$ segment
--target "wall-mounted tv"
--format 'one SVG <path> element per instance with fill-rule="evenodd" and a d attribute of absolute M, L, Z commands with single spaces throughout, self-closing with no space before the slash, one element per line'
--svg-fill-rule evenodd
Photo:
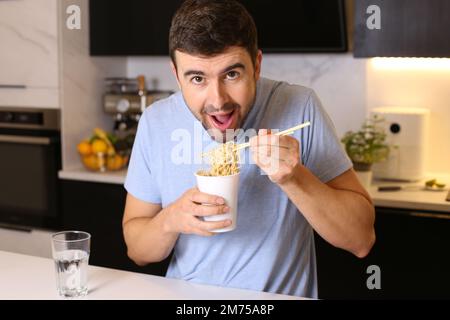
<path fill-rule="evenodd" d="M 345 20 L 344 0 L 240 0 L 253 16 L 258 29 L 259 46 L 265 52 L 347 52 L 347 44 Z M 108 55 L 168 55 L 168 33 L 172 16 L 183 0 L 90 0 L 89 5 L 90 37 L 90 53 L 95 56 Z"/>

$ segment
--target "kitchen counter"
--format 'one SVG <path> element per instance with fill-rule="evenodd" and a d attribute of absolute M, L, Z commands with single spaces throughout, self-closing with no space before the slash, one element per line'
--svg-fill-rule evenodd
<path fill-rule="evenodd" d="M 373 199 L 376 206 L 408 209 L 417 210 L 426 210 L 450 212 L 450 202 L 445 200 L 450 184 L 450 175 L 430 175 L 423 181 L 415 183 L 408 183 L 377 181 L 375 180 L 369 190 L 369 192 Z M 58 176 L 62 179 L 85 181 L 106 183 L 119 184 L 123 184 L 127 173 L 126 169 L 115 172 L 92 172 L 82 167 L 60 171 Z M 445 191 L 430 191 L 423 189 L 424 181 L 430 178 L 435 178 L 447 184 Z M 378 186 L 387 186 L 390 185 L 400 185 L 407 188 L 403 190 L 397 191 L 381 192 L 377 191 Z"/>
<path fill-rule="evenodd" d="M 437 211 L 450 213 L 450 202 L 445 200 L 450 186 L 450 176 L 446 175 L 432 175 L 421 181 L 413 183 L 388 182 L 386 181 L 374 180 L 369 190 L 370 195 L 374 201 L 375 206 L 405 209 Z M 446 183 L 444 190 L 425 190 L 425 181 L 432 178 L 437 178 L 438 181 Z M 393 191 L 378 191 L 378 186 L 401 186 L 403 190 Z"/>
<path fill-rule="evenodd" d="M 59 179 L 70 180 L 74 180 L 90 182 L 109 183 L 114 184 L 118 184 L 122 185 L 124 184 L 127 172 L 127 169 L 120 170 L 116 171 L 112 171 L 100 172 L 90 171 L 81 166 L 69 169 L 65 169 L 58 172 Z"/>
<path fill-rule="evenodd" d="M 118 270 L 93 266 L 88 266 L 89 295 L 78 299 L 87 300 L 154 300 L 270 300 L 303 300 L 299 297 L 275 294 L 270 293 L 197 284 L 186 281 Z M 53 260 L 49 259 L 0 251 L 0 300 L 18 299 L 23 300 L 47 300 L 62 299 L 56 292 L 55 268 Z"/>

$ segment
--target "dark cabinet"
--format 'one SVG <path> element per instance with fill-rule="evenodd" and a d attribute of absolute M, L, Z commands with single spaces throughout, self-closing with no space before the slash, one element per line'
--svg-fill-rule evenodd
<path fill-rule="evenodd" d="M 258 36 L 259 46 L 266 52 L 347 52 L 347 38 L 345 20 L 345 9 L 343 0 L 299 0 L 295 1 L 289 0 L 241 0 L 242 4 L 247 8 L 254 19 L 258 29 Z M 168 41 L 172 17 L 183 0 L 134 0 L 122 1 L 100 0 L 89 0 L 89 9 L 90 54 L 94 56 L 133 55 L 156 55 L 165 56 L 169 54 Z"/>
<path fill-rule="evenodd" d="M 345 251 L 331 246 L 317 235 L 316 239 L 319 298 L 346 299 L 411 299 L 450 298 L 450 257 L 449 253 L 450 239 L 450 213 L 438 212 L 413 211 L 388 208 L 377 208 L 376 219 L 376 226 L 377 241 L 367 258 L 360 259 Z M 375 289 L 369 290 L 366 283 L 372 272 L 367 273 L 367 268 L 373 264 L 380 268 L 381 289 Z"/>
<path fill-rule="evenodd" d="M 446 0 L 397 0 L 393 1 L 373 0 L 356 0 L 354 4 L 354 57 L 361 57 L 446 57 L 450 57 L 450 1 Z"/>
<path fill-rule="evenodd" d="M 169 262 L 170 257 L 161 262 L 148 265 L 144 267 L 137 266 L 128 258 L 125 244 L 122 233 L 122 217 L 125 204 L 126 192 L 122 185 L 66 180 L 62 180 L 62 191 L 63 225 L 65 230 L 74 229 L 81 230 L 89 232 L 92 237 L 91 245 L 90 264 L 105 267 L 164 276 L 166 272 Z"/>

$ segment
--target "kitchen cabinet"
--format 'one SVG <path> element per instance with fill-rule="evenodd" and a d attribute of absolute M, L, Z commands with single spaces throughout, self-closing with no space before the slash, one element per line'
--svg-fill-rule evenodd
<path fill-rule="evenodd" d="M 5 106 L 49 107 L 58 108 L 58 27 L 57 0 L 13 0 L 11 1 L 0 1 L 0 41 L 1 45 L 0 56 L 0 105 Z"/>
<path fill-rule="evenodd" d="M 240 2 L 245 6 L 254 19 L 258 30 L 258 37 L 259 45 L 264 52 L 281 53 L 343 52 L 347 51 L 344 0 L 315 1 L 301 0 L 294 1 L 288 0 L 269 1 L 241 0 Z M 175 12 L 182 2 L 181 0 L 156 1 L 152 0 L 136 0 L 128 1 L 126 5 L 119 1 L 99 0 L 91 0 L 89 4 L 90 44 L 90 51 L 92 56 L 139 55 L 153 55 L 168 56 L 168 39 L 171 20 Z"/>
<path fill-rule="evenodd" d="M 319 294 L 319 298 L 350 299 L 411 299 L 450 298 L 450 257 L 447 252 L 450 244 L 450 212 L 441 212 L 421 211 L 376 207 L 376 230 L 377 240 L 372 250 L 367 257 L 360 259 L 345 251 L 331 246 L 316 234 L 316 242 Z M 373 264 L 380 268 L 380 280 L 381 288 L 369 290 L 365 282 L 374 272 L 367 273 L 367 268 Z"/>
<path fill-rule="evenodd" d="M 51 234 L 56 230 L 40 229 L 30 229 L 26 227 L 6 225 L 0 225 L 0 251 L 7 251 L 12 252 L 47 258 L 52 258 L 51 239 Z"/>
<path fill-rule="evenodd" d="M 161 262 L 148 265 L 144 267 L 140 267 L 136 265 L 128 258 L 125 244 L 122 233 L 122 219 L 126 195 L 126 191 L 122 185 L 114 184 L 79 181 L 67 180 L 62 180 L 63 227 L 67 230 L 72 229 L 85 231 L 90 233 L 92 237 L 91 242 L 91 251 L 89 263 L 93 265 L 137 272 L 163 276 L 165 275 L 171 256 Z"/>
<path fill-rule="evenodd" d="M 354 4 L 354 57 L 361 57 L 446 57 L 450 57 L 450 39 L 449 35 L 450 25 L 450 0 L 397 0 L 393 1 L 373 0 L 356 0 Z"/>

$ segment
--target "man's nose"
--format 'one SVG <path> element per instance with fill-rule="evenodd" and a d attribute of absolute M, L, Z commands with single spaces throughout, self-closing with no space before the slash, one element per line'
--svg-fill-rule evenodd
<path fill-rule="evenodd" d="M 209 90 L 209 104 L 215 107 L 215 109 L 220 110 L 228 101 L 228 95 L 226 91 L 225 85 L 220 81 L 215 81 L 211 83 Z"/>

